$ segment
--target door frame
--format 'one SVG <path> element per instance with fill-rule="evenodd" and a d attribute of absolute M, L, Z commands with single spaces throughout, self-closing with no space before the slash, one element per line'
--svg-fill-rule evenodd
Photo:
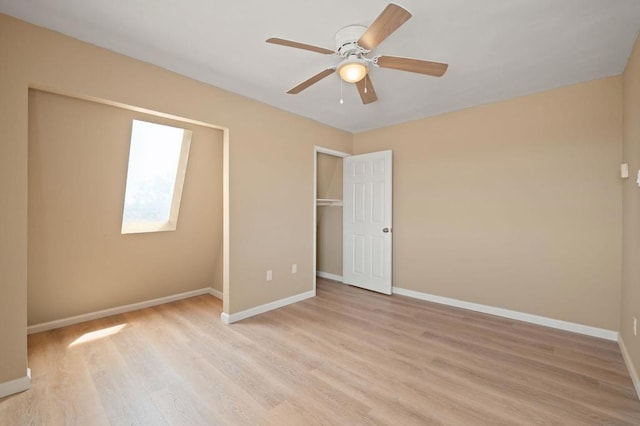
<path fill-rule="evenodd" d="M 352 154 L 327 148 L 315 145 L 314 147 L 313 158 L 314 169 L 313 176 L 313 197 L 312 201 L 313 205 L 313 222 L 312 226 L 313 230 L 313 246 L 312 255 L 313 293 L 316 294 L 317 252 L 317 202 L 316 204 L 317 196 L 317 155 L 320 153 L 342 158 L 351 156 Z"/>

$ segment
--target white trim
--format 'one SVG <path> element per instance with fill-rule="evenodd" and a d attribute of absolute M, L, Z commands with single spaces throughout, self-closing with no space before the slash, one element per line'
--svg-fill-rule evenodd
<path fill-rule="evenodd" d="M 221 300 L 223 299 L 223 292 L 220 291 L 212 287 L 209 290 L 209 294 Z"/>
<path fill-rule="evenodd" d="M 316 276 L 319 277 L 336 281 L 341 282 L 343 282 L 343 277 L 338 275 L 333 274 L 321 271 L 316 271 Z"/>
<path fill-rule="evenodd" d="M 351 156 L 352 154 L 347 153 L 319 146 L 315 146 L 315 150 L 316 154 L 319 153 L 340 157 L 344 158 L 345 157 Z"/>
<path fill-rule="evenodd" d="M 317 284 L 316 281 L 317 259 L 317 229 L 318 225 L 317 218 L 317 170 L 318 146 L 314 146 L 313 157 L 313 187 L 312 194 L 313 198 L 312 221 L 312 238 L 313 236 L 312 245 L 312 274 L 313 291 L 316 291 Z"/>
<path fill-rule="evenodd" d="M 6 396 L 25 391 L 29 389 L 31 384 L 31 372 L 30 368 L 27 368 L 26 375 L 17 379 L 16 379 L 2 383 L 0 383 L 0 398 L 6 397 Z"/>
<path fill-rule="evenodd" d="M 640 400 L 640 379 L 625 345 L 622 339 L 622 336 L 619 336 L 618 341 L 621 352 L 626 365 L 635 388 L 637 395 Z"/>
<path fill-rule="evenodd" d="M 142 309 L 176 301 L 205 294 L 212 294 L 212 289 L 209 287 L 169 296 L 107 309 L 43 323 L 29 326 L 27 328 L 27 335 L 59 328 L 91 320 Z"/>
<path fill-rule="evenodd" d="M 545 317 L 511 310 L 458 300 L 405 289 L 397 287 L 392 287 L 392 293 L 427 301 L 489 314 L 535 324 L 604 339 L 614 341 L 618 341 L 618 332 L 580 324 Z"/>
<path fill-rule="evenodd" d="M 223 236 L 222 257 L 223 269 L 222 273 L 223 311 L 228 311 L 230 303 L 229 301 L 230 287 L 230 132 L 228 128 L 224 128 L 223 133 L 223 186 L 222 190 L 223 202 Z"/>
<path fill-rule="evenodd" d="M 307 292 L 285 298 L 232 314 L 221 313 L 221 318 L 222 322 L 229 324 L 279 308 L 316 296 L 315 290 Z"/>

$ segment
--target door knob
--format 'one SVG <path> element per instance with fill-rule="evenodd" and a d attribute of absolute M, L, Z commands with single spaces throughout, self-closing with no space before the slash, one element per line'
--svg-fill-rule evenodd
<path fill-rule="evenodd" d="M 389 233 L 390 231 L 390 229 L 388 228 L 383 228 L 383 233 Z"/>

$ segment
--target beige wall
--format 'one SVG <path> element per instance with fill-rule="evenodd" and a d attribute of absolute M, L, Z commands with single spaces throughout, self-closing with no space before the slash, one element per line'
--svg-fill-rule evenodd
<path fill-rule="evenodd" d="M 32 90 L 29 97 L 28 246 L 28 285 L 27 289 L 28 325 L 35 324 L 207 287 L 222 289 L 222 270 L 217 268 L 222 239 L 222 131 L 164 119 L 110 106 Z M 171 232 L 124 235 L 120 234 L 132 119 L 136 119 L 190 129 L 193 133 L 177 229 Z"/>
<path fill-rule="evenodd" d="M 623 181 L 623 239 L 622 276 L 622 308 L 620 326 L 621 337 L 628 351 L 636 370 L 640 372 L 640 336 L 634 336 L 632 326 L 634 317 L 640 320 L 640 189 L 636 182 L 637 173 L 640 168 L 640 42 L 637 39 L 624 75 L 624 130 L 623 161 L 629 163 L 630 178 Z"/>
<path fill-rule="evenodd" d="M 394 151 L 394 285 L 403 288 L 618 331 L 620 310 L 621 242 L 621 186 L 619 177 L 622 137 L 622 77 L 612 77 L 360 134 L 354 136 L 354 153 L 362 153 L 390 149 Z"/>
<path fill-rule="evenodd" d="M 339 157 L 322 153 L 317 153 L 317 198 L 334 199 L 342 199 L 343 188 L 342 185 L 342 176 L 343 172 L 342 169 L 343 161 L 342 157 Z"/>
<path fill-rule="evenodd" d="M 0 14 L 0 128 L 2 132 L 0 147 L 0 317 L 0 383 L 24 376 L 26 371 L 27 281 L 27 206 L 28 86 L 49 88 L 53 91 L 108 100 L 214 124 L 229 128 L 230 251 L 229 288 L 224 288 L 228 314 L 307 291 L 313 288 L 313 170 L 313 154 L 315 144 L 346 152 L 351 150 L 352 138 L 349 134 L 176 74 L 8 17 Z M 265 282 L 266 269 L 274 270 L 273 282 Z M 298 264 L 298 274 L 290 274 L 292 262 Z"/>
<path fill-rule="evenodd" d="M 333 274 L 342 277 L 342 214 L 343 210 L 341 206 L 318 206 L 317 211 L 317 271 Z M 328 199 L 342 199 L 342 173 L 343 158 L 321 153 L 317 153 L 317 197 Z"/>

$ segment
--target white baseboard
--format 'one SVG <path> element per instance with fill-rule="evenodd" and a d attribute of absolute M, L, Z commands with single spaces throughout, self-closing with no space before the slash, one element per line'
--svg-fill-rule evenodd
<path fill-rule="evenodd" d="M 209 294 L 221 300 L 223 299 L 223 292 L 220 291 L 211 287 L 209 290 Z"/>
<path fill-rule="evenodd" d="M 27 367 L 26 375 L 17 379 L 16 379 L 2 383 L 0 383 L 0 398 L 17 393 L 25 391 L 29 389 L 31 384 L 31 370 Z"/>
<path fill-rule="evenodd" d="M 211 294 L 216 296 L 212 291 L 218 291 L 209 287 L 160 298 L 112 308 L 61 319 L 39 324 L 33 325 L 27 327 L 27 335 L 59 328 L 91 320 L 142 309 L 205 294 Z"/>
<path fill-rule="evenodd" d="M 310 298 L 316 296 L 315 291 L 314 290 L 292 296 L 245 310 L 237 313 L 229 314 L 223 312 L 221 315 L 221 319 L 224 323 L 229 324 L 263 313 Z"/>
<path fill-rule="evenodd" d="M 545 317 L 521 312 L 453 299 L 396 287 L 393 287 L 392 293 L 432 302 L 489 314 L 535 324 L 558 329 L 614 341 L 618 341 L 618 332 L 580 324 Z"/>
<path fill-rule="evenodd" d="M 630 375 L 639 399 L 640 399 L 640 378 L 634 366 L 629 353 L 623 341 L 621 336 L 619 336 L 618 341 L 622 355 Z"/>
<path fill-rule="evenodd" d="M 343 282 L 343 277 L 338 275 L 333 274 L 321 271 L 316 271 L 316 276 L 319 277 L 336 281 L 341 282 Z"/>

